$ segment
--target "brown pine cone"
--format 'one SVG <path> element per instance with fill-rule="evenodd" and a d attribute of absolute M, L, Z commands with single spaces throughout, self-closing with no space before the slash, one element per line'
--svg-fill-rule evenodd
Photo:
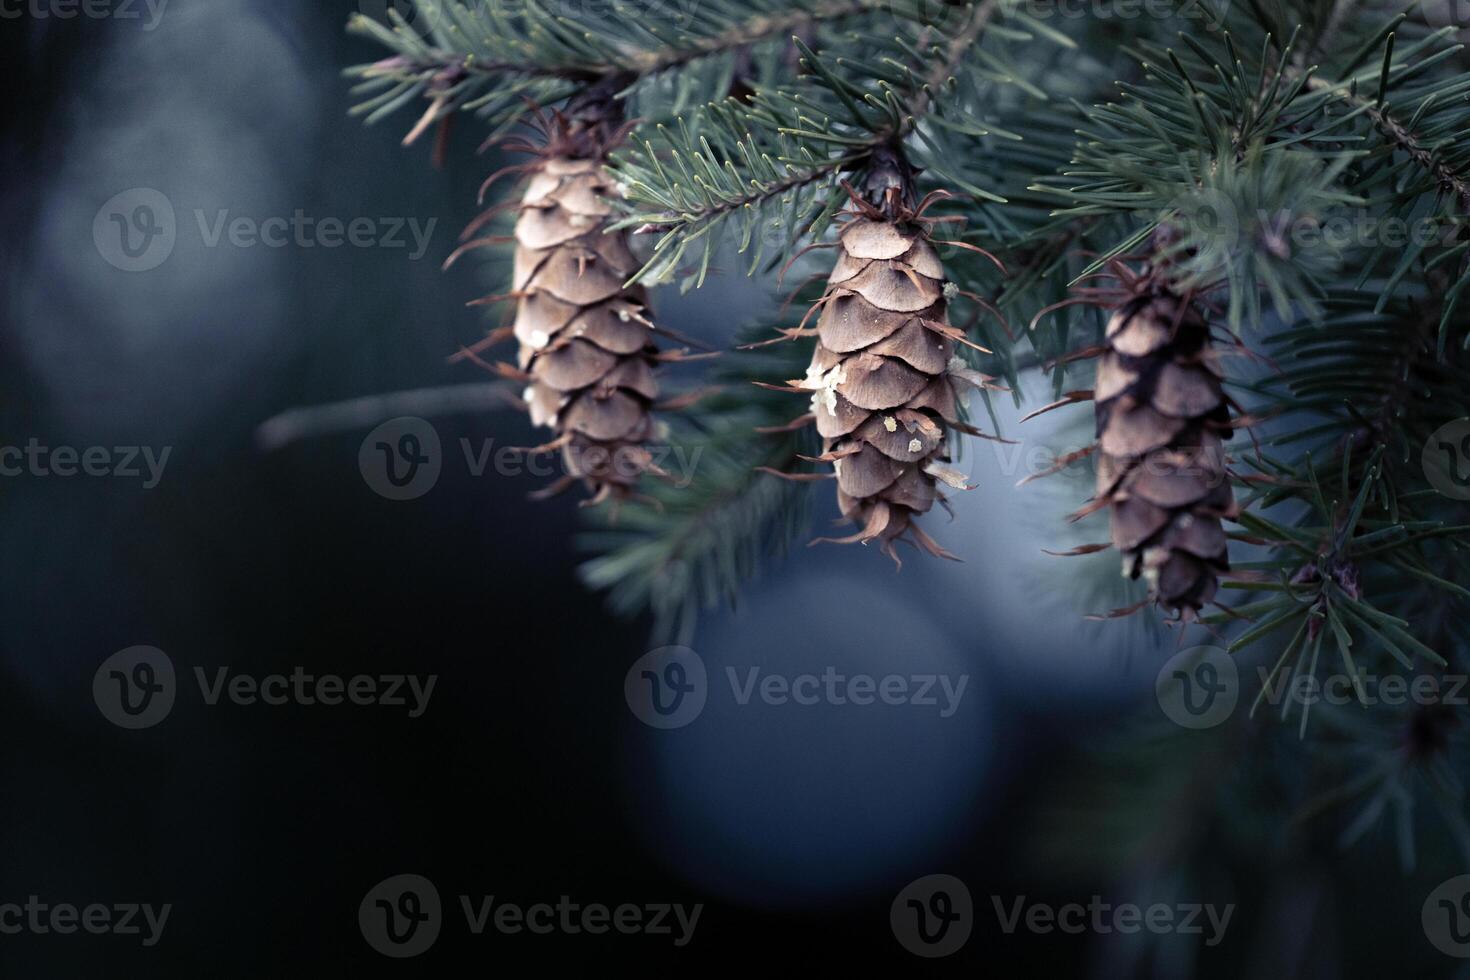
<path fill-rule="evenodd" d="M 1104 505 L 1111 507 L 1112 543 L 1123 555 L 1124 575 L 1147 580 L 1152 600 L 1189 622 L 1216 593 L 1220 574 L 1229 568 L 1226 537 L 1221 521 L 1238 513 L 1226 469 L 1222 439 L 1232 431 L 1230 410 L 1212 351 L 1208 325 L 1193 303 L 1157 286 L 1115 308 L 1106 327 L 1106 348 L 1098 362 L 1094 394 L 1098 441 L 1097 494 L 1088 512 Z"/>
<path fill-rule="evenodd" d="M 561 448 L 568 475 L 553 490 L 580 478 L 596 500 L 627 495 L 642 473 L 651 469 L 651 455 L 643 445 L 655 432 L 651 410 L 658 393 L 654 370 L 657 355 L 643 287 L 623 285 L 640 266 L 630 250 L 626 232 L 605 232 L 612 209 L 605 199 L 614 188 L 599 159 L 549 156 L 533 167 L 516 222 L 513 285 L 518 303 L 512 331 L 519 343 L 518 365 L 528 378 L 524 395 L 533 423 L 554 428 L 559 436 L 545 447 Z"/>
<path fill-rule="evenodd" d="M 819 307 L 818 340 L 806 378 L 795 386 L 813 392 L 812 409 L 825 452 L 817 459 L 834 463 L 840 511 L 863 529 L 839 543 L 881 541 L 884 552 L 898 561 L 894 542 L 906 535 L 933 555 L 954 558 L 913 523 L 916 516 L 928 512 L 940 497 L 937 481 L 965 490 L 965 476 L 947 465 L 946 428 L 961 427 L 956 384 L 980 386 L 987 380 L 954 355 L 954 345 L 963 335 L 948 322 L 945 274 L 937 254 L 920 224 L 860 214 L 845 225 L 839 238 L 837 259 Z"/>

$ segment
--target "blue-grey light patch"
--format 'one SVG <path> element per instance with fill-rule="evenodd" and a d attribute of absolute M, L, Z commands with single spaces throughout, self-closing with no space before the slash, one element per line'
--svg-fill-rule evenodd
<path fill-rule="evenodd" d="M 650 852 L 671 869 L 713 892 L 755 904 L 776 906 L 833 900 L 886 887 L 895 877 L 943 856 L 968 838 L 981 811 L 993 744 L 991 708 L 979 661 L 932 624 L 931 614 L 884 569 L 866 577 L 825 569 L 802 579 L 765 584 L 736 613 L 707 619 L 696 644 L 708 670 L 708 700 L 698 720 L 675 731 L 657 731 L 636 723 L 625 754 L 635 807 L 632 822 L 643 829 Z M 791 681 L 801 674 L 822 675 L 829 666 L 842 676 L 937 676 L 928 694 L 936 704 L 836 704 L 822 695 L 816 704 L 774 703 L 760 694 L 759 682 L 772 674 Z M 855 548 L 843 560 L 886 562 L 875 553 Z M 922 681 L 910 681 L 908 692 L 915 696 Z M 942 682 L 961 693 L 947 698 Z"/>
<path fill-rule="evenodd" d="M 297 53 L 263 7 L 241 0 L 205 0 L 168 9 L 152 30 L 108 30 L 91 72 L 77 77 L 67 100 L 69 130 L 56 136 L 60 166 L 37 182 L 42 201 L 26 260 L 30 266 L 11 294 L 11 314 L 22 338 L 22 356 L 66 424 L 99 439 L 146 428 L 154 438 L 178 436 L 235 395 L 291 328 L 282 294 L 290 273 L 290 250 L 206 244 L 197 217 L 291 215 L 304 201 L 303 185 L 316 152 L 309 138 L 323 112 L 338 112 L 309 81 L 303 57 L 316 61 L 320 52 Z M 144 222 L 130 228 L 136 247 L 167 218 L 140 189 L 156 191 L 171 204 L 174 240 L 166 258 L 154 267 L 130 272 L 98 251 L 93 222 L 104 203 L 121 195 L 120 211 L 130 222 L 140 202 L 148 204 Z"/>

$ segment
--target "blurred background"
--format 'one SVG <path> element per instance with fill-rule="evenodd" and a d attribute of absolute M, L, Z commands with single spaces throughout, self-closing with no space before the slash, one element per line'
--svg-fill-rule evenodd
<path fill-rule="evenodd" d="M 401 412 L 403 402 L 361 404 L 292 439 L 261 440 L 260 425 L 294 409 L 485 380 L 445 357 L 486 325 L 464 302 L 490 288 L 472 261 L 440 271 L 495 160 L 475 154 L 481 136 L 463 119 L 438 170 L 426 146 L 400 147 L 401 118 L 371 129 L 350 118 L 341 68 L 379 55 L 341 30 L 350 12 L 381 16 L 386 1 L 114 0 L 87 9 L 33 0 L 7 6 L 0 32 L 13 83 L 3 133 L 0 444 L 53 454 L 1 480 L 0 902 L 172 905 L 158 943 L 117 935 L 0 934 L 0 972 L 7 976 L 355 976 L 405 970 L 649 967 L 987 970 L 1011 976 L 1303 976 L 1448 975 L 1452 965 L 1419 931 L 1419 902 L 1443 873 L 1432 859 L 1405 875 L 1375 835 L 1345 857 L 1329 832 L 1287 827 L 1271 813 L 1271 774 L 1258 811 L 1235 814 L 1214 801 L 1248 761 L 1219 734 L 1171 726 L 1153 695 L 1159 669 L 1177 648 L 1211 639 L 1082 618 L 1116 606 L 1114 557 L 1048 558 L 1082 541 L 1062 520 L 1086 493 L 1065 478 L 1016 490 L 1031 449 L 1065 451 L 1087 440 L 1086 420 L 1064 411 L 1016 430 L 1020 410 L 998 402 L 1002 431 L 1021 446 L 969 445 L 962 466 L 979 486 L 928 527 L 964 564 L 910 559 L 900 574 L 872 548 L 803 548 L 766 568 L 736 609 L 706 615 L 690 645 L 708 672 L 708 703 L 692 724 L 664 731 L 642 723 L 623 695 L 628 669 L 650 650 L 648 623 L 616 619 L 577 580 L 575 496 L 528 503 L 542 479 L 474 471 L 469 452 L 541 441 L 520 416 L 468 388 L 460 408 Z M 703 904 L 691 942 L 664 935 L 471 934 L 458 896 L 515 903 Z M 436 677 L 425 707 L 209 702 L 195 678 L 243 674 Z M 1000 907 L 1094 901 L 1235 906 L 1222 942 L 1191 934 L 1005 929 Z M 947 715 L 939 705 L 740 703 L 727 678 L 770 675 L 934 676 L 965 687 Z M 405 963 L 378 954 L 359 929 L 359 905 L 379 881 L 420 874 L 437 886 L 446 919 L 434 948 Z M 398 414 L 424 414 L 441 444 L 438 481 L 415 500 L 387 500 L 364 475 L 359 453 L 374 426 Z M 142 644 L 163 651 L 176 672 L 176 701 L 158 725 L 129 731 L 100 711 L 93 679 L 111 655 Z M 928 875 L 954 875 L 969 891 L 969 939 L 943 960 L 911 954 L 889 917 L 896 896 Z M 655 296 L 661 321 L 717 347 L 773 301 L 734 262 L 702 292 Z M 68 477 L 63 446 L 97 465 Z M 835 515 L 819 492 L 814 529 Z"/>

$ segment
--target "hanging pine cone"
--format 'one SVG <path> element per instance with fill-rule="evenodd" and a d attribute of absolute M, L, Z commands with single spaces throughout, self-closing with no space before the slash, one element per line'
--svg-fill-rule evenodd
<path fill-rule="evenodd" d="M 516 365 L 499 365 L 499 372 L 525 384 L 522 398 L 534 424 L 554 429 L 558 436 L 532 452 L 561 450 L 567 474 L 539 495 L 552 495 L 580 479 L 592 495 L 591 503 L 628 496 L 643 472 L 658 472 L 645 445 L 656 432 L 652 410 L 659 391 L 653 370 L 659 359 L 643 286 L 624 286 L 639 267 L 624 231 L 606 231 L 614 209 L 606 200 L 617 192 L 604 166 L 606 150 L 621 138 L 622 128 L 613 128 L 607 101 L 587 100 L 575 115 L 556 114 L 544 122 L 548 138 L 531 166 L 514 231 L 514 265 L 511 297 L 517 301 L 513 326 L 492 334 L 489 343 L 511 332 L 519 344 Z M 466 231 L 469 235 L 497 209 L 491 209 Z"/>
<path fill-rule="evenodd" d="M 854 194 L 851 216 L 839 234 L 836 262 L 818 306 L 817 342 L 805 380 L 791 382 L 795 389 L 813 392 L 810 404 L 824 452 L 815 460 L 834 464 L 840 513 L 862 527 L 855 535 L 830 540 L 840 543 L 880 541 L 885 554 L 899 561 L 894 543 L 905 536 L 933 555 L 954 558 L 913 522 L 942 498 L 937 483 L 967 490 L 966 476 L 948 466 L 947 428 L 975 432 L 961 421 L 957 386 L 982 386 L 990 379 L 968 368 L 955 354 L 955 342 L 965 342 L 962 332 L 948 323 L 947 302 L 953 290 L 919 216 L 903 200 L 907 182 L 898 169 L 902 162 L 873 169 L 884 186 L 867 200 Z"/>
<path fill-rule="evenodd" d="M 1212 350 L 1208 325 L 1195 304 L 1163 288 L 1155 288 L 1127 301 L 1113 312 L 1106 327 L 1106 348 L 1098 362 L 1094 394 L 1099 452 L 1095 504 L 1111 507 L 1112 542 L 1124 556 L 1124 574 L 1148 581 L 1151 599 L 1188 622 L 1216 595 L 1220 573 L 1229 568 L 1222 518 L 1233 518 L 1237 510 L 1226 470 L 1222 438 L 1232 431 L 1230 411 Z"/>
<path fill-rule="evenodd" d="M 530 179 L 517 223 L 513 287 L 519 298 L 513 330 L 519 345 L 517 364 L 529 376 L 524 395 L 533 423 L 556 429 L 569 478 L 581 478 L 597 498 L 626 494 L 652 458 L 643 445 L 654 433 L 652 406 L 659 393 L 653 370 L 656 357 L 643 287 L 622 285 L 639 269 L 624 232 L 604 232 L 611 209 L 604 199 L 612 186 L 599 160 L 548 157 Z"/>
<path fill-rule="evenodd" d="M 1110 508 L 1112 545 L 1122 553 L 1124 576 L 1147 581 L 1150 595 L 1142 603 L 1112 613 L 1125 616 L 1151 600 L 1187 623 L 1216 595 L 1220 574 L 1230 569 L 1222 519 L 1234 519 L 1237 510 L 1225 463 L 1223 442 L 1233 431 L 1232 402 L 1225 394 L 1207 322 L 1192 297 L 1173 292 L 1157 267 L 1138 274 L 1116 260 L 1109 267 L 1121 285 L 1116 288 L 1084 288 L 1062 306 L 1078 302 L 1100 303 L 1111 310 L 1102 347 L 1092 352 L 1099 356 L 1094 391 L 1076 391 L 1026 417 L 1089 398 L 1095 402 L 1097 442 L 1090 448 L 1060 459 L 1052 472 L 1096 450 L 1096 495 L 1072 520 L 1077 520 L 1105 507 Z M 1069 554 L 1085 554 L 1106 549 L 1108 544 L 1084 545 Z"/>

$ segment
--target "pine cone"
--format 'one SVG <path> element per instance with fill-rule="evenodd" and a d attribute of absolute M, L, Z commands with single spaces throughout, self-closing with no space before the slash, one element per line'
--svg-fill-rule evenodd
<path fill-rule="evenodd" d="M 605 199 L 613 184 L 598 159 L 548 156 L 532 170 L 516 225 L 513 287 L 519 299 L 512 331 L 519 343 L 518 364 L 529 380 L 523 396 L 534 424 L 555 428 L 559 436 L 545 447 L 561 447 L 568 474 L 552 491 L 580 478 L 596 500 L 627 495 L 641 474 L 651 468 L 651 455 L 643 445 L 655 432 L 651 409 L 658 392 L 654 373 L 657 351 L 652 339 L 652 324 L 645 315 L 646 293 L 642 286 L 623 286 L 639 266 L 629 247 L 626 231 L 604 232 L 612 209 Z"/>
<path fill-rule="evenodd" d="M 1227 543 L 1221 520 L 1235 517 L 1236 506 L 1226 470 L 1221 438 L 1232 430 L 1230 411 L 1212 351 L 1208 325 L 1193 303 L 1157 288 L 1131 299 L 1114 310 L 1106 329 L 1106 347 L 1097 366 L 1094 394 L 1098 441 L 1097 494 L 1092 507 L 1111 506 L 1112 543 L 1122 553 L 1125 576 L 1147 579 L 1152 599 L 1189 622 L 1216 593 L 1220 573 L 1228 570 Z"/>
<path fill-rule="evenodd" d="M 913 523 L 916 516 L 927 512 L 940 497 L 937 481 L 965 490 L 965 476 L 947 466 L 946 426 L 961 428 L 956 383 L 980 386 L 987 378 L 967 368 L 953 350 L 962 333 L 948 323 L 945 274 L 937 253 L 919 224 L 860 216 L 846 223 L 839 238 L 837 259 L 822 300 L 816 330 L 819 339 L 805 380 L 792 383 L 812 392 L 812 409 L 825 452 L 817 459 L 834 463 L 841 514 L 863 527 L 855 536 L 833 540 L 843 543 L 879 540 L 885 553 L 897 560 L 895 542 L 906 534 L 931 554 L 954 558 Z"/>

